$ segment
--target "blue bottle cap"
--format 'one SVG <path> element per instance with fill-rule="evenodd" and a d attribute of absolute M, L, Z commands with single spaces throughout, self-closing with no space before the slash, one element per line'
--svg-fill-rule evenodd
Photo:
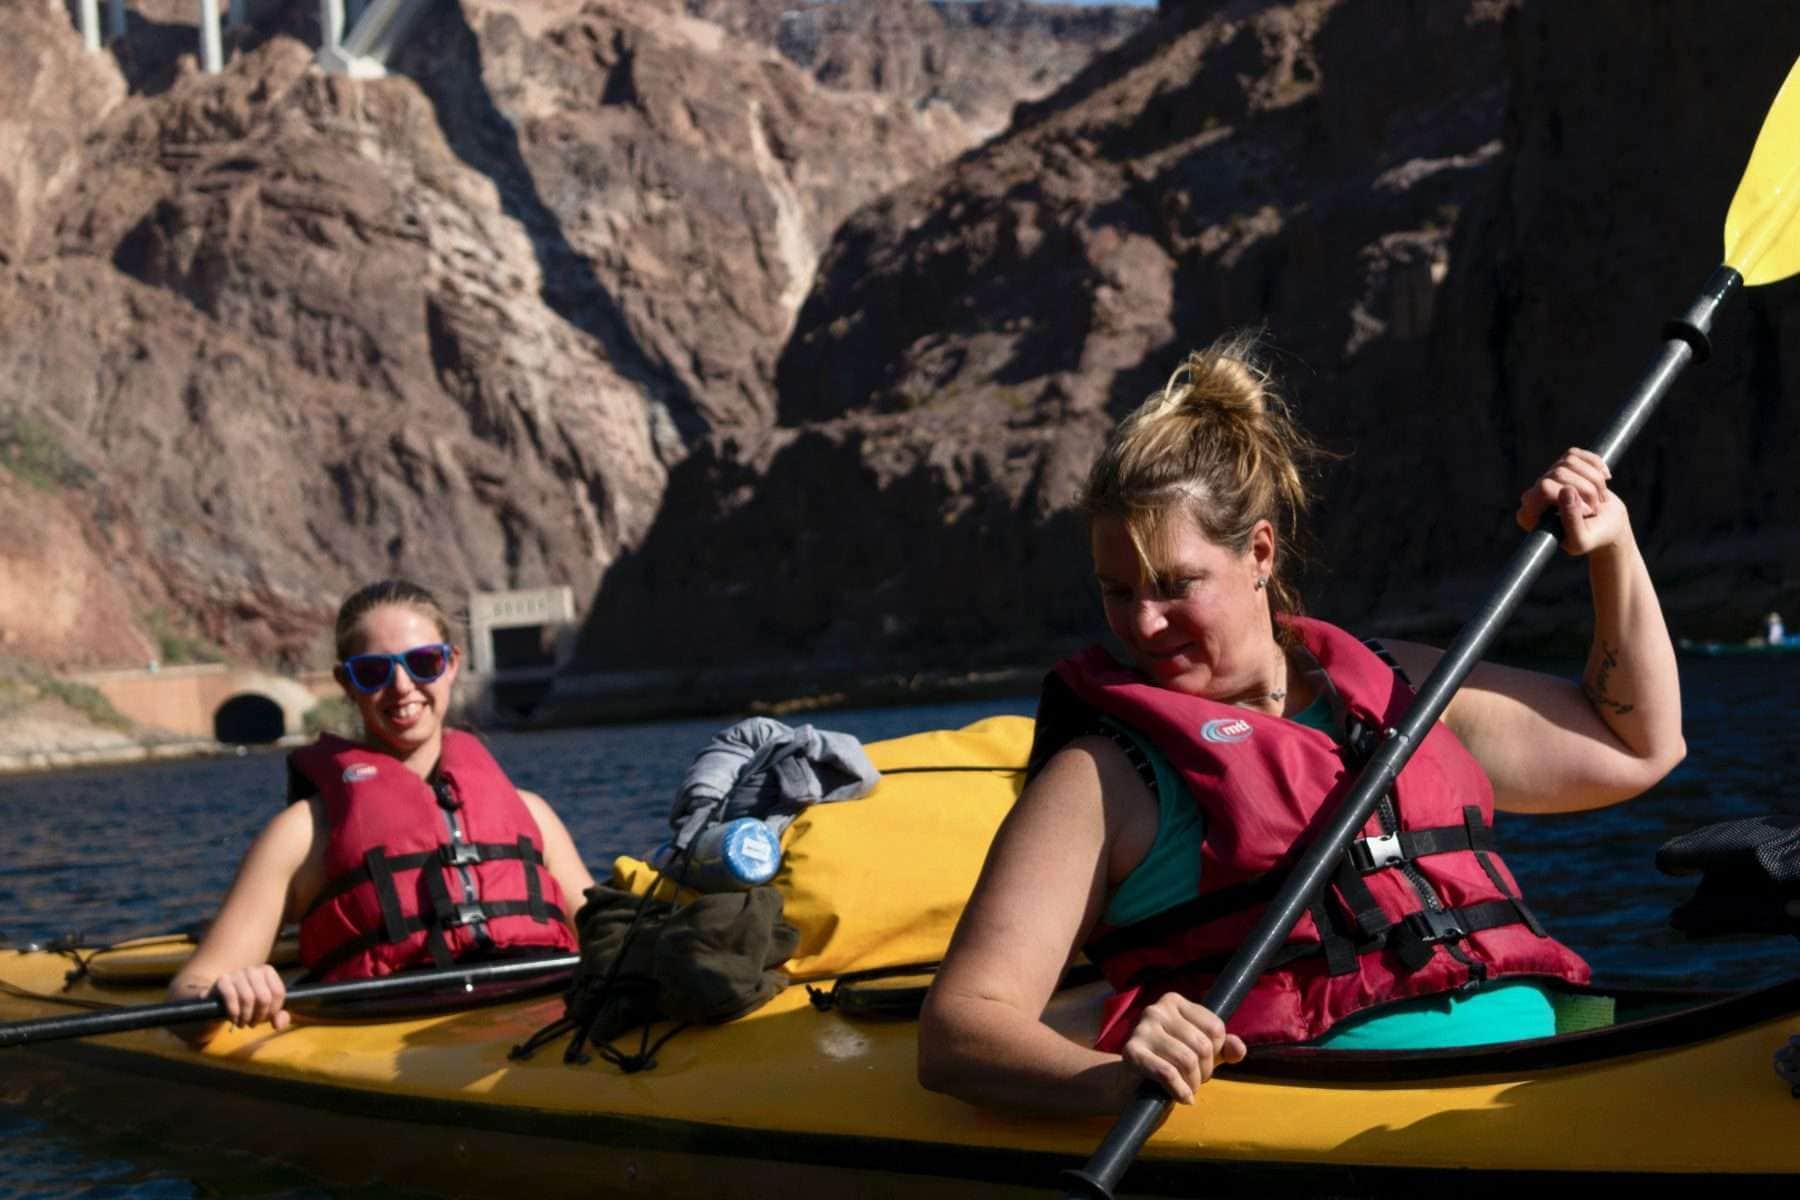
<path fill-rule="evenodd" d="M 765 883 L 775 875 L 780 865 L 780 843 L 762 822 L 750 817 L 732 822 L 726 833 L 721 855 L 722 862 L 730 874 L 746 885 L 754 886 Z"/>

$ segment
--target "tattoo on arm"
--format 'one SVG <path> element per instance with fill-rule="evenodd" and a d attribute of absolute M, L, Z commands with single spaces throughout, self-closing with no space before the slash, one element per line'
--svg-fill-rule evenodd
<path fill-rule="evenodd" d="M 1618 715 L 1624 715 L 1634 711 L 1634 704 L 1617 700 L 1608 694 L 1609 679 L 1612 671 L 1618 664 L 1618 652 L 1616 647 L 1609 647 L 1600 643 L 1600 661 L 1591 678 L 1583 681 L 1583 692 L 1597 709 L 1608 710 Z"/>

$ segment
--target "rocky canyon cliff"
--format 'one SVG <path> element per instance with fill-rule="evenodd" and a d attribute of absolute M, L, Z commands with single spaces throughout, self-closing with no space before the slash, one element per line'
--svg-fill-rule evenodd
<path fill-rule="evenodd" d="M 126 37 L 88 55 L 60 2 L 19 0 L 0 11 L 6 58 L 0 95 L 0 450 L 12 471 L 1 497 L 0 629 L 12 649 L 60 666 L 154 658 L 154 625 L 171 623 L 224 651 L 291 663 L 315 661 L 334 599 L 361 578 L 406 573 L 456 596 L 470 589 L 569 583 L 586 599 L 617 554 L 641 540 L 660 508 L 668 470 L 709 434 L 773 421 L 775 364 L 832 231 L 860 205 L 959 154 L 1004 126 L 1015 101 L 1043 96 L 1149 16 L 1017 4 L 834 3 L 803 28 L 766 5 L 543 1 L 436 5 L 380 81 L 330 78 L 315 67 L 317 5 L 255 3 L 220 76 L 196 71 L 192 3 L 134 2 Z"/>
<path fill-rule="evenodd" d="M 1022 110 L 1007 134 L 860 209 L 833 240 L 777 368 L 778 424 L 710 439 L 672 473 L 667 504 L 642 544 L 613 566 L 587 634 L 590 661 L 641 665 L 710 656 L 718 667 L 764 654 L 868 670 L 872 661 L 975 665 L 1045 658 L 1047 646 L 1091 638 L 1100 623 L 1072 499 L 1109 425 L 1161 383 L 1183 354 L 1232 329 L 1263 328 L 1287 393 L 1314 434 L 1343 457 L 1324 473 L 1304 591 L 1313 612 L 1388 633 L 1442 639 L 1472 613 L 1519 541 L 1511 518 L 1521 489 L 1567 445 L 1598 438 L 1658 345 L 1663 321 L 1686 307 L 1719 257 L 1722 218 L 1760 122 L 1800 43 L 1800 13 L 1776 3 L 1720 10 L 1489 3 L 1397 5 L 1317 2 L 1165 5 L 1157 27 L 1114 51 L 1053 97 Z M 1689 373 L 1619 473 L 1676 629 L 1741 636 L 1771 599 L 1800 589 L 1795 542 L 1797 421 L 1793 283 L 1741 297 L 1719 325 L 1717 358 Z M 1583 568 L 1559 564 L 1509 630 L 1515 648 L 1580 652 L 1589 633 Z"/>
<path fill-rule="evenodd" d="M 582 715 L 582 676 L 765 668 L 805 688 L 869 674 L 1035 662 L 1098 624 L 1072 497 L 1106 429 L 1192 349 L 1231 329 L 1261 326 L 1301 419 L 1342 457 L 1324 473 L 1305 594 L 1318 614 L 1388 632 L 1440 637 L 1466 615 L 1517 540 L 1509 519 L 1519 489 L 1563 446 L 1595 436 L 1718 256 L 1722 216 L 1761 117 L 1800 45 L 1800 12 L 1780 3 L 1567 6 L 1541 0 L 1168 2 L 1149 11 L 911 0 L 789 4 L 752 0 L 468 0 L 436 7 L 380 81 L 346 81 L 316 69 L 316 5 L 257 3 L 220 76 L 194 69 L 191 4 L 135 2 L 126 40 L 88 55 L 58 2 L 14 0 L 0 24 L 0 648 L 59 666 L 141 661 L 170 627 L 229 653 L 292 664 L 320 662 L 329 609 L 359 579 L 405 573 L 457 595 L 470 589 L 571 583 L 587 613 L 561 711 Z M 1618 475 L 1675 626 L 1716 634 L 1800 587 L 1796 550 L 1800 297 L 1789 283 L 1741 298 Z M 1516 624 L 1535 645 L 1585 638 L 1579 570 L 1558 569 Z"/>

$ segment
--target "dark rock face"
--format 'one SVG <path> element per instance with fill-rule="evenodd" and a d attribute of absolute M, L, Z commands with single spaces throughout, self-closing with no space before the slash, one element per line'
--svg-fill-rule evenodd
<path fill-rule="evenodd" d="M 945 104 L 921 108 L 915 94 L 823 86 L 771 47 L 689 15 L 679 2 L 472 1 L 436 7 L 382 82 L 326 78 L 311 66 L 317 7 L 257 4 L 223 75 L 196 72 L 192 6 L 164 0 L 133 6 L 130 34 L 108 54 L 86 55 L 62 5 L 32 0 L 0 13 L 7 66 L 0 90 L 0 350 L 0 431 L 21 427 L 72 465 L 65 500 L 103 548 L 126 609 L 179 614 L 188 631 L 232 650 L 293 662 L 318 660 L 331 607 L 357 581 L 409 574 L 457 599 L 465 590 L 569 582 L 583 595 L 656 518 L 669 468 L 713 430 L 760 429 L 772 420 L 774 364 L 832 229 L 864 202 L 968 148 L 984 133 Z M 1041 67 L 1026 54 L 1016 67 L 1021 80 Z M 117 658 L 138 660 L 143 631 Z"/>
<path fill-rule="evenodd" d="M 829 251 L 779 367 L 782 424 L 780 451 L 743 441 L 713 444 L 677 470 L 671 495 L 685 491 L 687 474 L 729 478 L 740 460 L 767 477 L 742 505 L 669 506 L 640 553 L 606 580 L 588 645 L 606 663 L 609 628 L 641 658 L 662 657 L 697 613 L 689 578 L 775 578 L 770 598 L 745 600 L 758 648 L 803 653 L 849 629 L 865 654 L 1031 655 L 1093 629 L 1097 619 L 1078 520 L 1069 507 L 1111 421 L 1160 383 L 1186 350 L 1265 315 L 1288 358 L 1340 374 L 1326 405 L 1302 406 L 1328 445 L 1362 421 L 1353 401 L 1389 408 L 1354 377 L 1416 373 L 1453 226 L 1497 154 L 1505 107 L 1500 24 L 1440 8 L 1399 27 L 1371 7 L 1300 4 L 1175 14 L 1098 65 L 1053 101 L 1026 112 L 1015 132 L 858 212 Z M 764 624 L 763 613 L 807 607 L 782 581 L 814 579 L 800 549 L 752 562 L 738 553 L 754 528 L 758 555 L 820 539 L 864 546 L 864 560 L 832 563 L 829 598 L 837 623 Z M 773 497 L 786 473 L 840 481 L 829 506 L 867 526 L 837 539 Z M 1457 64 L 1401 87 L 1357 88 L 1361 73 L 1416 59 Z M 922 553 L 935 570 L 908 569 Z"/>
<path fill-rule="evenodd" d="M 1483 167 L 1498 154 L 1505 94 L 1499 25 L 1440 5 L 1403 24 L 1366 6 L 1312 3 L 1185 10 L 1114 56 L 1053 105 L 1029 113 L 1003 142 L 859 213 L 833 246 L 781 364 L 782 417 L 789 422 L 823 419 L 853 408 L 900 411 L 997 384 L 1034 399 L 1057 384 L 1081 407 L 1132 404 L 1190 348 L 1224 327 L 1266 321 L 1282 343 L 1316 364 L 1350 362 L 1392 322 L 1412 341 L 1429 325 L 1431 264 L 1442 266 L 1453 219 L 1480 188 Z"/>
<path fill-rule="evenodd" d="M 1027 425 L 995 428 L 957 413 L 926 413 L 904 419 L 855 419 L 760 435 L 752 445 L 722 438 L 703 447 L 674 473 L 663 514 L 641 554 L 626 555 L 610 571 L 584 635 L 581 654 L 610 668 L 799 669 L 817 685 L 903 667 L 974 669 L 1027 661 L 1044 646 L 1046 631 L 1077 636 L 1086 625 L 1092 597 L 1080 581 L 1081 533 L 1065 499 L 1099 440 L 1101 423 L 1078 418 L 1053 432 Z M 1072 580 L 1066 587 L 1043 589 L 1046 579 Z"/>
<path fill-rule="evenodd" d="M 1313 612 L 1381 631 L 1441 638 L 1468 616 L 1518 542 L 1516 495 L 1564 445 L 1597 439 L 1654 349 L 1662 320 L 1685 307 L 1717 259 L 1725 205 L 1800 35 L 1800 12 L 1774 4 L 1709 14 L 1700 35 L 1688 10 L 1494 3 L 1409 6 L 1305 0 L 1291 4 L 1167 4 L 1161 21 L 1045 102 L 1024 109 L 1009 134 L 858 211 L 831 245 L 778 367 L 780 430 L 711 442 L 674 471 L 667 505 L 643 545 L 608 574 L 583 646 L 592 667 L 811 655 L 824 668 L 846 653 L 936 666 L 1052 650 L 1099 621 L 1071 499 L 1108 425 L 1163 381 L 1182 354 L 1233 328 L 1266 324 L 1276 367 L 1311 431 L 1344 457 L 1325 473 L 1307 594 Z M 1676 624 L 1747 620 L 1777 589 L 1800 587 L 1787 533 L 1800 506 L 1793 474 L 1795 366 L 1782 352 L 1800 312 L 1791 283 L 1740 303 L 1719 330 L 1720 360 L 1694 372 L 1618 473 Z M 1517 644 L 1581 646 L 1588 635 L 1582 568 L 1559 566 L 1511 628 Z M 721 581 L 755 580 L 719 602 Z"/>
<path fill-rule="evenodd" d="M 1514 148 L 1458 268 L 1447 281 L 1434 380 L 1471 415 L 1470 449 L 1484 449 L 1509 483 L 1604 424 L 1648 365 L 1661 323 L 1690 304 L 1721 251 L 1723 222 L 1762 120 L 1800 48 L 1800 10 L 1782 3 L 1749 3 L 1716 10 L 1681 4 L 1651 18 L 1630 4 L 1608 3 L 1584 13 L 1537 5 L 1521 10 L 1508 46 L 1512 93 L 1506 141 Z M 1735 296 L 1714 327 L 1712 361 L 1689 367 L 1616 474 L 1675 630 L 1698 636 L 1745 637 L 1766 609 L 1794 607 L 1800 585 L 1800 411 L 1800 281 L 1790 280 Z M 1546 626 L 1586 625 L 1581 572 L 1571 569 L 1550 580 L 1533 615 Z M 1446 521 L 1430 553 L 1448 562 L 1458 530 Z"/>

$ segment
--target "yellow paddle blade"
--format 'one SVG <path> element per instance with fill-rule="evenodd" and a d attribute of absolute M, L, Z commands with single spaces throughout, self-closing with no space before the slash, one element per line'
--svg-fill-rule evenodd
<path fill-rule="evenodd" d="M 1724 229 L 1725 263 L 1739 272 L 1746 287 L 1769 283 L 1800 273 L 1800 60 L 1787 76 L 1766 117 L 1729 210 Z"/>

